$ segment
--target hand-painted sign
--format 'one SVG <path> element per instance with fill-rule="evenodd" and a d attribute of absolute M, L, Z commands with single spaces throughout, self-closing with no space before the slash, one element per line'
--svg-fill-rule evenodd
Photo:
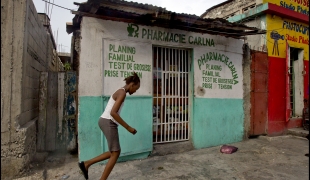
<path fill-rule="evenodd" d="M 140 32 L 140 27 L 136 24 L 128 24 L 127 28 L 128 36 L 129 37 L 140 38 L 150 40 L 160 41 L 169 42 L 180 43 L 184 44 L 188 43 L 192 45 L 205 46 L 215 46 L 214 41 L 213 39 L 204 37 L 196 36 L 187 36 L 186 34 L 169 32 L 165 31 L 155 30 L 146 28 L 142 28 Z"/>
<path fill-rule="evenodd" d="M 290 10 L 292 10 L 302 14 L 309 16 L 309 0 L 264 0 L 263 3 L 267 3 L 267 2 L 278 5 L 279 6 L 286 8 Z"/>
<path fill-rule="evenodd" d="M 242 56 L 236 57 L 240 55 L 235 54 L 225 53 L 213 51 L 208 51 L 201 55 L 200 55 L 195 64 L 195 94 L 198 96 L 214 98 L 242 98 L 242 83 L 240 83 L 242 75 Z"/>
<path fill-rule="evenodd" d="M 229 61 L 229 59 L 226 55 L 215 52 L 210 52 L 203 54 L 198 61 L 198 65 L 200 70 L 201 70 L 201 66 L 205 64 L 206 62 L 211 61 L 219 61 L 224 63 L 224 64 L 228 66 L 228 67 L 231 71 L 233 79 L 231 82 L 233 82 L 233 84 L 237 84 L 239 82 L 237 81 L 238 75 L 236 69 L 232 61 Z M 206 64 L 206 69 L 209 70 L 213 70 L 220 71 L 222 70 L 222 66 L 221 66 Z M 213 76 L 213 71 L 207 71 L 206 75 L 207 74 L 209 74 Z M 215 72 L 215 76 L 216 76 L 220 77 L 217 72 Z M 205 74 L 204 72 L 203 74 Z"/>
<path fill-rule="evenodd" d="M 125 78 L 131 75 L 133 71 L 137 72 L 138 76 L 142 79 L 142 71 L 151 72 L 151 65 L 149 64 L 143 64 L 135 63 L 134 57 L 135 51 L 135 47 L 122 46 L 120 45 L 116 48 L 114 44 L 109 44 L 109 46 L 108 61 L 109 65 L 107 69 L 104 73 L 105 77 L 123 77 Z M 129 71 L 124 71 L 127 70 Z"/>
<path fill-rule="evenodd" d="M 297 48 L 304 49 L 305 57 L 308 57 L 309 41 L 309 26 L 305 24 L 275 16 L 271 17 L 271 15 L 267 15 L 267 25 L 268 23 L 267 30 L 268 34 L 267 35 L 267 41 L 268 55 L 270 56 L 274 56 L 284 58 L 286 57 L 285 49 L 286 51 L 286 46 L 285 42 L 287 41 L 289 44 L 289 46 Z"/>
<path fill-rule="evenodd" d="M 104 57 L 104 72 L 104 82 L 105 90 L 104 95 L 110 95 L 118 88 L 124 85 L 123 80 L 134 72 L 136 72 L 140 78 L 141 82 L 141 87 L 139 91 L 137 91 L 137 95 L 149 95 L 152 90 L 149 85 L 149 80 L 152 76 L 152 66 L 150 58 L 149 53 L 151 54 L 151 46 L 148 48 L 146 47 L 150 45 L 121 41 L 114 41 L 104 40 Z"/>

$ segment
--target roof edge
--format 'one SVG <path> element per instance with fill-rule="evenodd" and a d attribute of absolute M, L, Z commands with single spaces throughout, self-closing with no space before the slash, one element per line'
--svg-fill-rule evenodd
<path fill-rule="evenodd" d="M 145 9 L 137 5 L 137 3 L 129 4 L 133 2 L 125 3 L 124 7 L 132 5 L 133 7 L 137 9 L 141 8 L 143 10 L 140 13 L 123 10 L 122 8 L 118 9 L 114 7 L 110 8 L 110 7 L 103 4 L 99 5 L 96 11 L 93 11 L 93 6 L 97 7 L 97 5 L 89 3 L 92 1 L 100 1 L 98 0 L 90 0 L 85 4 L 80 6 L 78 11 L 71 11 L 71 13 L 75 15 L 71 23 L 66 23 L 66 30 L 69 35 L 76 30 L 80 29 L 80 24 L 83 16 L 115 21 L 135 23 L 143 25 L 156 26 L 165 28 L 169 28 L 173 27 L 177 29 L 190 31 L 195 32 L 214 34 L 219 35 L 239 37 L 249 35 L 265 33 L 259 29 L 253 27 L 249 27 L 243 24 L 237 24 L 233 23 L 221 18 L 207 18 L 205 19 L 195 15 L 191 15 L 182 13 L 178 13 L 167 11 L 161 12 Z M 234 0 L 229 0 L 220 4 L 225 4 L 230 2 Z M 113 1 L 111 0 L 107 0 L 108 2 Z"/>
<path fill-rule="evenodd" d="M 233 22 L 239 22 L 252 17 L 255 16 L 262 14 L 272 14 L 276 15 L 289 19 L 304 23 L 308 24 L 309 22 L 309 17 L 305 15 L 292 10 L 287 10 L 289 9 L 270 3 L 265 3 L 261 5 L 256 7 L 257 8 L 252 9 L 246 13 L 242 14 L 239 14 L 228 19 L 228 21 Z"/>
<path fill-rule="evenodd" d="M 202 19 L 203 17 L 204 16 L 211 10 L 226 4 L 233 1 L 234 0 L 227 0 L 219 4 L 213 6 L 208 9 L 201 15 L 200 16 Z"/>

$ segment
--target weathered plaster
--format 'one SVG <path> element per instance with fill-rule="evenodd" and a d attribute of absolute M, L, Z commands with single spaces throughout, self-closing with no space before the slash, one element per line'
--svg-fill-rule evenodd
<path fill-rule="evenodd" d="M 250 131 L 251 125 L 251 116 L 250 112 L 251 108 L 251 63 L 252 63 L 250 51 L 248 44 L 244 44 L 243 47 L 243 58 L 242 62 L 243 76 L 243 99 L 244 119 L 244 134 L 243 138 L 246 139 L 247 139 Z"/>
<path fill-rule="evenodd" d="M 38 118 L 39 100 L 38 101 L 39 93 L 39 71 L 47 71 L 46 61 L 47 57 L 46 41 L 50 38 L 46 33 L 46 31 L 37 16 L 36 10 L 32 0 L 17 0 L 15 1 L 1 1 L 1 92 L 1 179 L 12 179 L 13 176 L 17 176 L 22 172 L 27 170 L 29 162 L 31 161 L 36 151 L 36 122 Z"/>
<path fill-rule="evenodd" d="M 196 148 L 208 147 L 226 143 L 241 141 L 244 134 L 244 113 L 243 88 L 242 49 L 243 41 L 231 38 L 183 31 L 175 29 L 166 29 L 157 27 L 145 26 L 139 25 L 140 30 L 144 28 L 156 31 L 168 32 L 178 34 L 184 34 L 185 38 L 192 37 L 196 37 L 213 39 L 215 46 L 207 46 L 176 42 L 167 42 L 158 40 L 129 37 L 127 31 L 128 23 L 116 22 L 87 17 L 83 17 L 81 25 L 81 34 L 80 45 L 75 46 L 80 52 L 80 67 L 79 71 L 78 96 L 79 105 L 78 124 L 79 160 L 85 160 L 94 157 L 107 150 L 105 139 L 98 126 L 98 120 L 104 109 L 111 91 L 106 94 L 106 90 L 110 88 L 115 91 L 115 87 L 120 87 L 124 85 L 123 78 L 119 77 L 117 80 L 106 78 L 103 73 L 105 68 L 104 62 L 106 55 L 104 49 L 106 44 L 101 42 L 106 40 L 136 47 L 137 52 L 141 49 L 140 45 L 145 44 L 144 51 L 151 52 L 152 45 L 173 47 L 190 49 L 192 53 L 190 80 L 189 107 L 192 111 L 190 117 L 191 140 Z M 126 159 L 146 157 L 148 153 L 152 150 L 152 95 L 145 94 L 141 95 L 137 94 L 138 95 L 128 96 L 123 109 L 121 115 L 129 124 L 137 129 L 138 133 L 132 137 L 121 125 L 119 128 L 122 150 L 121 156 Z M 216 52 L 227 55 L 229 58 L 228 65 L 231 60 L 235 66 L 235 70 L 229 69 L 225 69 L 222 73 L 223 77 L 232 77 L 232 71 L 237 70 L 239 84 L 235 87 L 235 93 L 225 94 L 225 90 L 213 92 L 216 97 L 209 96 L 210 90 L 205 89 L 206 96 L 198 97 L 194 92 L 200 85 L 198 81 L 203 78 L 197 66 L 198 61 L 205 52 Z M 152 78 L 142 79 L 141 89 L 152 85 Z M 105 86 L 103 81 L 109 81 L 116 84 L 113 87 Z M 149 57 L 144 60 L 148 63 L 151 59 L 152 55 L 149 53 Z"/>

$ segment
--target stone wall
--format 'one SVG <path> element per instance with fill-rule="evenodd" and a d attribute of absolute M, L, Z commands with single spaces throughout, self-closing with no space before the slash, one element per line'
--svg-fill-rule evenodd
<path fill-rule="evenodd" d="M 17 176 L 27 169 L 36 152 L 36 125 L 39 112 L 39 80 L 40 72 L 53 70 L 50 65 L 51 59 L 53 56 L 53 48 L 50 35 L 39 20 L 35 7 L 32 0 L 5 0 L 1 2 L 1 95 L 1 179 L 12 179 L 12 177 Z"/>

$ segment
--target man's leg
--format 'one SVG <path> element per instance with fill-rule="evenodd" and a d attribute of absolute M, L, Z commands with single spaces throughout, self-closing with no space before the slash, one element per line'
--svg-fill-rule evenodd
<path fill-rule="evenodd" d="M 100 180 L 106 180 L 111 172 L 114 166 L 115 165 L 118 158 L 120 154 L 120 151 L 112 151 L 111 154 L 111 156 L 107 164 L 106 165 L 106 166 Z"/>
<path fill-rule="evenodd" d="M 111 152 L 107 151 L 109 152 L 106 152 L 92 159 L 85 161 L 84 160 L 84 164 L 87 171 L 89 167 L 93 164 L 107 159 L 111 157 Z"/>

